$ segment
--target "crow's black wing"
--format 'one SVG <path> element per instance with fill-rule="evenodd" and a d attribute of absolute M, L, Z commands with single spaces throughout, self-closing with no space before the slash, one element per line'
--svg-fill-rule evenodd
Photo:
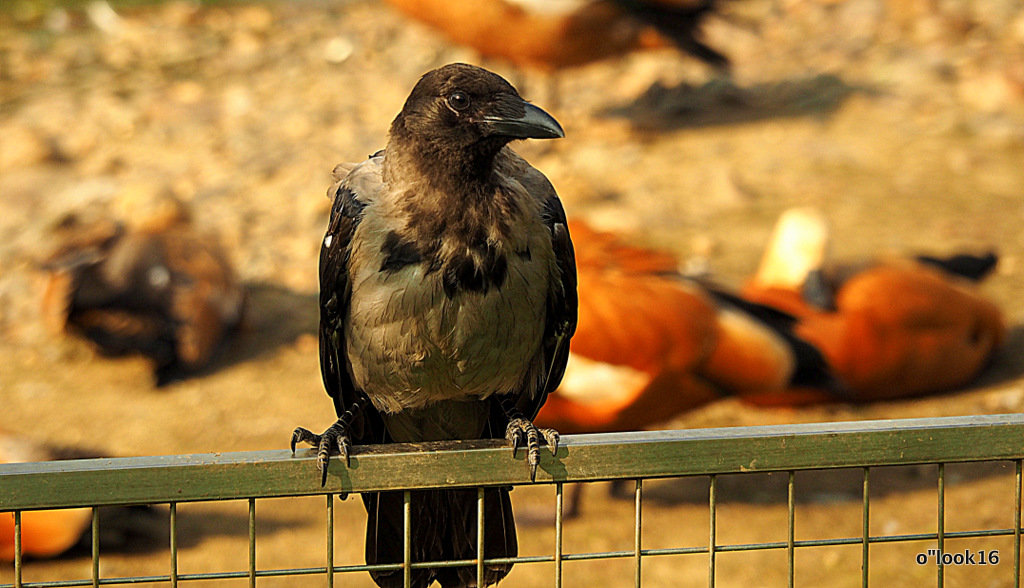
<path fill-rule="evenodd" d="M 358 182 L 358 175 L 379 173 L 379 167 L 364 164 L 356 167 L 336 185 L 331 187 L 333 202 L 328 227 L 321 247 L 319 266 L 320 290 L 319 302 L 320 308 L 319 343 L 321 374 L 326 391 L 333 399 L 337 415 L 341 416 L 362 394 L 353 382 L 346 350 L 345 329 L 349 316 L 351 285 L 349 278 L 349 259 L 352 247 L 353 234 L 362 218 L 366 195 L 358 193 L 360 188 L 365 189 L 366 182 Z M 364 436 L 363 427 L 359 426 L 364 419 L 350 433 L 357 444 Z"/>
<path fill-rule="evenodd" d="M 547 301 L 546 320 L 543 344 L 546 374 L 541 390 L 531 395 L 526 395 L 517 402 L 517 406 L 527 418 L 534 419 L 549 394 L 557 388 L 564 374 L 568 359 L 570 339 L 576 330 L 578 309 L 577 277 L 575 256 L 564 210 L 553 188 L 545 179 L 548 195 L 544 202 L 542 217 L 549 232 L 558 269 L 558 279 L 550 285 Z"/>
<path fill-rule="evenodd" d="M 552 236 L 552 244 L 558 266 L 560 279 L 549 292 L 545 342 L 546 356 L 550 370 L 543 391 L 545 395 L 555 390 L 563 377 L 569 350 L 569 340 L 575 332 L 578 318 L 578 300 L 576 262 L 573 245 L 569 232 L 565 213 L 561 203 L 557 197 L 551 197 L 545 212 L 545 218 Z"/>

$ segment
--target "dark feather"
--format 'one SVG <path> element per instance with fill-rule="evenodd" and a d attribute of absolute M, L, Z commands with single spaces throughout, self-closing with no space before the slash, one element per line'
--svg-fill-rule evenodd
<path fill-rule="evenodd" d="M 504 255 L 499 254 L 494 247 L 486 247 L 482 253 L 482 259 L 478 260 L 469 255 L 460 255 L 452 258 L 442 265 L 442 281 L 445 293 L 450 300 L 459 292 L 472 292 L 485 293 L 492 288 L 501 288 L 507 275 L 507 260 Z"/>
<path fill-rule="evenodd" d="M 477 542 L 477 493 L 475 489 L 437 491 L 433 490 L 411 492 L 410 514 L 414 524 L 412 528 L 412 561 L 453 560 L 475 557 Z M 368 514 L 365 561 L 369 564 L 401 563 L 403 559 L 403 542 L 384 539 L 403 536 L 403 492 L 383 492 L 362 495 Z M 517 552 L 517 541 L 509 493 L 506 488 L 486 488 L 484 497 L 485 545 L 485 559 L 514 556 Z M 413 588 L 425 588 L 436 580 L 444 587 L 476 586 L 476 570 L 475 566 L 451 568 L 413 568 L 411 583 Z M 383 588 L 399 588 L 404 585 L 402 570 L 371 572 L 375 582 Z M 512 564 L 494 564 L 485 567 L 485 584 L 495 583 L 509 573 Z"/>
<path fill-rule="evenodd" d="M 415 244 L 409 241 L 402 239 L 395 231 L 391 231 L 387 236 L 382 247 L 382 252 L 385 256 L 379 271 L 396 271 L 408 265 L 419 263 L 424 259 Z"/>
<path fill-rule="evenodd" d="M 918 261 L 938 268 L 948 273 L 959 276 L 972 281 L 978 282 L 987 277 L 999 262 L 996 253 L 990 252 L 983 255 L 959 254 L 946 257 L 939 257 L 924 255 L 917 256 Z"/>
<path fill-rule="evenodd" d="M 700 0 L 682 5 L 675 5 L 665 2 L 654 2 L 643 0 L 612 0 L 612 3 L 619 6 L 636 19 L 656 29 L 660 33 L 671 40 L 679 49 L 716 68 L 726 71 L 730 66 L 730 59 L 699 39 L 703 22 L 706 16 L 715 12 L 719 0 Z"/>
<path fill-rule="evenodd" d="M 778 309 L 746 300 L 721 288 L 702 281 L 700 285 L 719 302 L 730 306 L 753 317 L 774 331 L 785 340 L 795 357 L 796 365 L 793 373 L 790 377 L 790 385 L 817 388 L 828 391 L 841 400 L 849 399 L 849 391 L 835 376 L 821 352 L 815 347 L 795 334 L 794 329 L 797 321 L 795 317 Z"/>
<path fill-rule="evenodd" d="M 548 199 L 544 212 L 544 219 L 551 232 L 552 241 L 561 279 L 549 293 L 547 319 L 544 344 L 546 362 L 549 367 L 544 382 L 544 387 L 525 410 L 520 406 L 521 410 L 532 419 L 536 416 L 548 395 L 557 388 L 563 377 L 568 360 L 569 348 L 568 341 L 576 331 L 578 307 L 577 277 L 575 256 L 564 210 L 557 196 Z"/>
<path fill-rule="evenodd" d="M 352 236 L 361 219 L 365 205 L 352 190 L 342 186 L 337 189 L 332 206 L 329 224 L 320 253 L 320 310 L 319 343 L 321 373 L 326 391 L 334 401 L 336 413 L 340 416 L 355 402 L 360 394 L 353 383 L 346 354 L 344 334 L 344 324 L 348 314 L 351 290 L 348 272 L 348 265 Z M 357 439 L 362 436 L 355 432 Z"/>

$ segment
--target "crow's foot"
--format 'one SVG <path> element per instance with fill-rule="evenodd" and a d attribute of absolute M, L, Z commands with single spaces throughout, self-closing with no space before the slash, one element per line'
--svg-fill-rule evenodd
<path fill-rule="evenodd" d="M 321 485 L 325 487 L 327 475 L 329 460 L 332 453 L 338 453 L 343 459 L 347 468 L 350 466 L 350 450 L 352 445 L 348 430 L 361 406 L 356 402 L 333 424 L 323 433 L 318 435 L 302 427 L 295 428 L 290 443 L 292 453 L 294 454 L 297 443 L 302 442 L 317 448 L 317 468 L 321 475 Z"/>
<path fill-rule="evenodd" d="M 512 442 L 513 458 L 521 445 L 525 445 L 527 449 L 527 463 L 530 469 L 530 480 L 535 482 L 536 471 L 540 461 L 540 448 L 541 438 L 547 444 L 553 455 L 557 454 L 559 435 L 554 429 L 536 427 L 532 422 L 525 418 L 519 416 L 510 418 L 506 431 L 506 439 Z"/>

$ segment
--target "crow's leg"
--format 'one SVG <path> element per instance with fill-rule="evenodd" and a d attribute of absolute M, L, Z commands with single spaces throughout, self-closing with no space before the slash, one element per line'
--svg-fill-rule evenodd
<path fill-rule="evenodd" d="M 609 494 L 612 498 L 619 499 L 630 499 L 634 498 L 634 493 L 628 489 L 628 484 L 634 480 L 622 479 L 611 480 L 609 488 Z"/>
<path fill-rule="evenodd" d="M 559 435 L 556 430 L 548 428 L 538 428 L 514 406 L 514 402 L 509 396 L 500 401 L 501 407 L 508 419 L 505 438 L 512 443 L 513 457 L 520 446 L 525 445 L 527 449 L 527 463 L 530 470 L 531 481 L 535 481 L 536 471 L 540 461 L 540 446 L 541 438 L 547 444 L 553 455 L 557 454 Z"/>
<path fill-rule="evenodd" d="M 347 468 L 350 464 L 350 455 L 349 451 L 352 446 L 348 430 L 355 418 L 363 409 L 360 399 L 351 404 L 335 423 L 330 426 L 325 432 L 319 435 L 301 427 L 296 428 L 293 432 L 290 445 L 293 456 L 297 443 L 303 442 L 317 448 L 317 469 L 321 472 L 322 480 L 322 486 L 326 485 L 326 480 L 330 454 L 335 450 L 343 457 Z"/>
<path fill-rule="evenodd" d="M 568 509 L 566 511 L 563 515 L 563 520 L 571 520 L 580 516 L 581 512 L 582 495 L 585 489 L 585 483 L 577 483 L 572 485 L 570 492 Z"/>

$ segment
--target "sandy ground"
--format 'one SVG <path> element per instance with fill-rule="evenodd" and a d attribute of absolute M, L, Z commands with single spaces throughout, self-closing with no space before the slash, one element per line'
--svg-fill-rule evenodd
<path fill-rule="evenodd" d="M 3 428 L 42 441 L 116 456 L 281 449 L 294 425 L 322 427 L 334 419 L 318 378 L 315 335 L 316 254 L 326 218 L 328 173 L 337 161 L 360 159 L 382 146 L 387 126 L 420 73 L 446 62 L 480 60 L 373 1 L 197 7 L 183 2 L 110 14 L 0 12 L 0 392 Z M 634 55 L 549 77 L 489 62 L 563 122 L 568 138 L 556 143 L 522 144 L 519 150 L 550 177 L 573 215 L 689 258 L 703 253 L 721 282 L 737 285 L 752 271 L 777 214 L 793 205 L 821 207 L 834 222 L 836 257 L 866 256 L 888 250 L 941 252 L 996 247 L 1003 262 L 983 288 L 1006 312 L 1012 333 L 990 369 L 968 389 L 932 398 L 872 405 L 763 410 L 726 399 L 665 424 L 674 428 L 1015 412 L 1024 407 L 1024 231 L 1024 13 L 1020 1 L 934 2 L 907 0 L 752 0 L 733 4 L 730 19 L 712 21 L 708 38 L 736 61 L 733 84 L 711 80 L 707 71 L 670 51 Z M 201 228 L 220 233 L 251 292 L 249 324 L 206 374 L 155 390 L 143 359 L 103 359 L 81 341 L 55 341 L 39 323 L 37 262 L 48 251 L 48 228 L 65 210 L 86 208 L 124 216 L 165 192 L 191 203 Z M 246 512 L 244 502 L 182 505 L 179 573 L 246 569 Z M 258 504 L 258 566 L 264 568 L 323 566 L 323 498 L 267 501 Z M 719 543 L 785 540 L 786 489 L 784 476 L 724 476 L 720 486 Z M 946 530 L 1012 526 L 1013 467 L 994 464 L 948 468 Z M 798 474 L 796 539 L 858 536 L 860 531 L 860 472 Z M 646 486 L 644 546 L 703 546 L 707 539 L 707 479 L 655 481 Z M 872 482 L 872 534 L 927 532 L 935 529 L 935 467 L 878 470 Z M 632 548 L 632 505 L 593 485 L 582 518 L 565 526 L 565 549 L 574 552 Z M 136 549 L 103 549 L 103 576 L 168 573 L 165 509 L 148 517 L 147 538 L 121 534 L 109 544 L 138 542 Z M 800 549 L 795 578 L 800 586 L 859 586 L 860 547 Z M 933 586 L 936 569 L 913 563 L 926 544 L 873 545 L 870 571 L 873 586 Z M 785 586 L 785 553 L 766 551 L 718 556 L 718 586 Z M 945 586 L 1011 586 L 1013 557 L 1009 539 L 950 541 L 955 549 L 1000 549 L 1000 565 L 950 568 Z M 644 566 L 644 586 L 704 585 L 707 575 L 706 555 L 651 558 Z M 567 563 L 565 586 L 631 586 L 631 561 Z M 337 563 L 360 562 L 364 514 L 356 500 L 338 505 Z M 81 555 L 27 564 L 25 580 L 89 577 L 89 559 Z M 550 525 L 521 525 L 522 554 L 549 554 L 554 538 Z M 503 586 L 550 586 L 551 565 L 520 565 Z M 552 509 L 553 487 L 516 490 L 517 508 Z M 304 582 L 262 579 L 260 586 L 300 585 Z M 340 585 L 369 585 L 359 574 Z M 0 583 L 12 580 L 8 565 L 0 569 Z"/>

